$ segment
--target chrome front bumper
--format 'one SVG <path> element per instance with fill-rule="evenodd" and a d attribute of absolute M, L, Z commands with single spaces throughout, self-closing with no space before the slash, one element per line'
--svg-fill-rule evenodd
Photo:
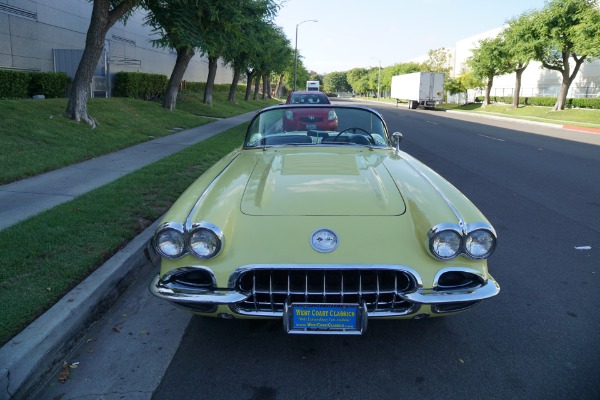
<path fill-rule="evenodd" d="M 262 317 L 283 317 L 283 304 L 254 310 L 242 307 L 241 304 L 253 304 L 256 300 L 256 290 L 252 289 L 240 291 L 235 289 L 237 278 L 243 273 L 250 271 L 274 270 L 279 271 L 293 271 L 297 268 L 309 271 L 369 271 L 375 269 L 383 271 L 396 271 L 408 275 L 413 282 L 413 286 L 409 289 L 403 291 L 399 290 L 395 291 L 394 298 L 397 303 L 409 303 L 409 306 L 399 311 L 377 309 L 377 304 L 380 304 L 380 294 L 383 295 L 378 282 L 376 291 L 369 292 L 370 296 L 377 296 L 375 303 L 375 309 L 369 312 L 369 317 L 388 317 L 417 314 L 421 305 L 431 305 L 432 313 L 439 314 L 458 311 L 472 307 L 481 301 L 492 297 L 498 294 L 500 290 L 498 283 L 490 277 L 477 286 L 465 288 L 423 289 L 421 278 L 413 269 L 404 266 L 374 265 L 335 266 L 325 265 L 277 265 L 251 265 L 236 270 L 230 279 L 229 288 L 215 288 L 216 284 L 208 285 L 201 287 L 174 282 L 171 278 L 178 270 L 171 271 L 163 277 L 157 275 L 150 284 L 150 290 L 152 294 L 191 311 L 210 313 L 216 311 L 218 305 L 228 305 L 234 314 L 239 314 Z M 210 270 L 204 267 L 187 267 L 179 269 L 188 271 L 195 268 L 213 274 Z M 323 298 L 334 294 L 322 292 Z M 309 292 L 307 287 L 307 296 L 316 294 Z M 292 293 L 288 285 L 287 294 Z M 464 269 L 470 273 L 475 271 L 468 269 Z M 281 298 L 282 292 L 277 293 Z M 213 275 L 212 280 L 216 282 Z"/>

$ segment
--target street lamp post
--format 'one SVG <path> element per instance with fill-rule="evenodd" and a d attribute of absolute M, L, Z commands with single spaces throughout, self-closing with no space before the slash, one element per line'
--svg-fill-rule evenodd
<path fill-rule="evenodd" d="M 380 88 L 381 70 L 381 60 L 379 60 L 375 58 L 372 58 L 379 62 L 378 73 L 377 93 L 377 100 L 380 101 Z"/>
<path fill-rule="evenodd" d="M 294 57 L 294 80 L 293 91 L 296 91 L 296 87 L 297 87 L 296 83 L 297 69 L 297 51 L 298 31 L 298 26 L 306 22 L 319 22 L 316 20 L 306 20 L 301 22 L 296 25 L 295 48 Z"/>

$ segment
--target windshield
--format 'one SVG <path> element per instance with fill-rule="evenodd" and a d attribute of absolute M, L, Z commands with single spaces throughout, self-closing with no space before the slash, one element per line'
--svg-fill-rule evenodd
<path fill-rule="evenodd" d="M 248 130 L 244 146 L 251 147 L 294 145 L 353 146 L 388 147 L 387 130 L 385 124 L 379 115 L 372 110 L 365 108 L 342 107 L 330 105 L 314 106 L 293 106 L 289 105 L 266 109 L 258 114 L 251 123 Z"/>

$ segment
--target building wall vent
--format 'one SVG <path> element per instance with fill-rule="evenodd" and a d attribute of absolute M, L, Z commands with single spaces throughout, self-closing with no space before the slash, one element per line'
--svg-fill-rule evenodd
<path fill-rule="evenodd" d="M 0 12 L 28 19 L 37 21 L 37 13 L 33 12 L 20 8 L 8 5 L 9 4 L 2 4 L 4 3 L 0 4 Z"/>
<path fill-rule="evenodd" d="M 113 34 L 112 37 L 113 40 L 119 42 L 120 42 L 134 46 L 136 46 L 136 42 L 134 40 L 128 39 L 124 37 L 118 36 Z"/>

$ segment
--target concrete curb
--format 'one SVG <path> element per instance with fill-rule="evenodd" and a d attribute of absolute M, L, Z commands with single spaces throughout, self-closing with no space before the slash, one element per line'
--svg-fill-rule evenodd
<path fill-rule="evenodd" d="M 142 274 L 155 265 L 158 258 L 149 243 L 158 223 L 157 221 L 136 237 L 51 308 L 0 349 L 0 400 L 17 399 L 26 399 L 59 366 L 93 324 L 97 322 L 127 288 Z"/>

